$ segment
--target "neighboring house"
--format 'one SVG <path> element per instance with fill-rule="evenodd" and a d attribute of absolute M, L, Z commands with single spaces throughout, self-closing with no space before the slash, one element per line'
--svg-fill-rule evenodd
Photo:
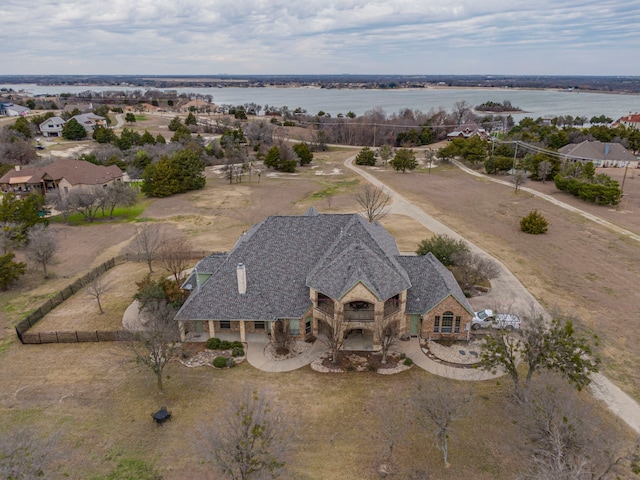
<path fill-rule="evenodd" d="M 478 136 L 486 141 L 490 137 L 487 131 L 483 128 L 472 122 L 461 125 L 452 132 L 447 135 L 447 140 L 451 141 L 456 138 L 470 138 L 474 136 Z"/>
<path fill-rule="evenodd" d="M 594 166 L 599 167 L 624 167 L 628 165 L 634 167 L 638 167 L 638 158 L 631 153 L 618 143 L 606 143 L 598 141 L 590 141 L 586 140 L 578 144 L 571 144 L 561 147 L 558 152 L 562 158 L 570 161 L 593 162 Z"/>
<path fill-rule="evenodd" d="M 451 273 L 430 253 L 424 256 L 401 256 L 394 239 L 379 223 L 371 224 L 358 214 L 320 214 L 311 207 L 303 216 L 272 216 L 255 225 L 241 237 L 230 252 L 214 254 L 202 259 L 182 287 L 192 292 L 176 316 L 182 340 L 204 341 L 218 333 L 234 332 L 242 342 L 248 333 L 262 332 L 266 334 L 273 331 L 274 322 L 287 321 L 290 334 L 303 340 L 318 335 L 320 322 L 326 322 L 341 330 L 344 336 L 354 333 L 363 335 L 364 344 L 372 349 L 380 346 L 379 327 L 390 321 L 398 321 L 400 333 L 427 338 L 449 337 L 456 339 L 466 339 L 473 312 L 464 294 Z"/>
<path fill-rule="evenodd" d="M 122 181 L 123 175 L 122 171 L 115 165 L 106 167 L 80 160 L 61 159 L 49 165 L 42 167 L 23 167 L 17 166 L 0 178 L 0 189 L 4 192 L 14 192 L 20 197 L 34 192 L 42 194 L 58 190 L 62 195 L 66 195 L 73 191 L 81 190 L 85 188 L 99 186 L 106 187 L 111 184 Z"/>
<path fill-rule="evenodd" d="M 71 118 L 75 119 L 78 123 L 84 127 L 87 133 L 87 136 L 91 136 L 96 126 L 107 126 L 105 117 L 100 116 L 92 113 L 87 113 L 83 114 L 77 115 Z"/>
<path fill-rule="evenodd" d="M 612 127 L 615 127 L 619 125 L 622 125 L 629 128 L 633 128 L 640 131 L 640 114 L 636 112 L 635 114 L 630 113 L 626 116 L 622 117 L 612 124 Z"/>
<path fill-rule="evenodd" d="M 39 126 L 39 128 L 42 133 L 44 137 L 61 137 L 63 128 L 65 123 L 64 119 L 58 116 L 54 116 L 41 123 Z"/>
<path fill-rule="evenodd" d="M 11 103 L 0 103 L 0 115 L 16 117 L 19 116 L 24 116 L 28 115 L 31 111 L 29 108 L 18 105 Z"/>

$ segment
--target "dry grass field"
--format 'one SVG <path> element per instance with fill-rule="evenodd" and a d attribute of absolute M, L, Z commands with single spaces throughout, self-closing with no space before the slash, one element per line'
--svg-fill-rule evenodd
<path fill-rule="evenodd" d="M 425 170 L 403 175 L 381 169 L 371 169 L 372 173 L 396 190 L 424 208 L 429 213 L 505 263 L 534 296 L 551 312 L 556 312 L 576 319 L 578 325 L 600 336 L 599 351 L 603 358 L 603 372 L 636 398 L 640 398 L 640 329 L 640 290 L 637 285 L 640 274 L 640 244 L 526 192 L 515 193 L 514 189 L 468 175 L 453 166 L 441 166 L 429 176 Z M 624 188 L 628 195 L 627 207 L 619 209 L 588 204 L 567 194 L 555 191 L 552 183 L 542 184 L 528 182 L 526 186 L 538 189 L 634 232 L 640 231 L 640 182 L 628 178 Z M 522 233 L 519 228 L 519 220 L 534 208 L 542 213 L 550 224 L 548 234 L 535 236 Z M 619 176 L 623 170 L 606 169 L 606 173 Z"/>
<path fill-rule="evenodd" d="M 434 377 L 416 368 L 390 377 L 368 373 L 322 374 L 307 368 L 285 374 L 265 374 L 244 363 L 234 369 L 222 371 L 207 367 L 187 368 L 176 362 L 169 365 L 165 394 L 158 394 L 153 374 L 139 366 L 124 345 L 108 344 L 19 345 L 12 326 L 40 302 L 107 258 L 128 251 L 136 223 L 104 223 L 79 227 L 55 225 L 61 246 L 49 280 L 43 281 L 36 265 L 15 290 L 0 293 L 0 402 L 1 432 L 27 425 L 45 436 L 59 431 L 53 472 L 47 478 L 85 479 L 111 471 L 121 458 L 141 458 L 159 468 L 165 480 L 217 479 L 212 467 L 203 463 L 197 433 L 204 428 L 216 428 L 216 412 L 243 384 L 270 391 L 300 427 L 296 444 L 291 448 L 290 469 L 283 479 L 376 479 L 384 437 L 377 405 L 386 405 L 389 416 L 397 412 L 399 399 L 406 399 L 421 383 L 428 389 Z M 427 211 L 503 261 L 545 306 L 576 316 L 581 324 L 600 335 L 605 373 L 633 395 L 640 392 L 639 356 L 637 280 L 640 272 L 638 246 L 568 212 L 527 195 L 467 175 L 446 165 L 429 174 L 419 171 L 406 175 L 377 169 L 376 174 Z M 268 215 L 302 213 L 312 205 L 321 212 L 349 212 L 357 210 L 353 197 L 362 182 L 341 164 L 354 150 L 344 149 L 316 155 L 315 164 L 293 175 L 267 176 L 231 186 L 215 168 L 207 169 L 207 186 L 204 190 L 153 201 L 142 216 L 165 225 L 168 232 L 183 231 L 193 248 L 214 251 L 228 250 L 245 230 Z M 520 467 L 525 439 L 521 415 L 511 400 L 512 387 L 507 379 L 473 384 L 474 398 L 467 414 L 450 435 L 450 469 L 443 468 L 441 455 L 433 443 L 433 433 L 411 418 L 394 452 L 398 479 L 513 479 Z M 137 280 L 147 272 L 144 264 L 128 263 L 115 267 L 107 276 L 115 287 L 106 295 L 105 315 L 98 315 L 95 300 L 81 293 L 45 318 L 39 328 L 94 328 L 102 323 L 117 324 Z M 397 239 L 401 251 L 411 252 L 430 233 L 407 217 L 391 215 L 382 222 Z M 548 235 L 532 237 L 520 233 L 516 222 L 533 207 L 544 213 L 551 225 Z M 592 422 L 602 421 L 620 441 L 632 438 L 621 422 L 583 392 L 583 402 L 597 407 Z M 152 422 L 150 414 L 164 404 L 174 413 L 172 421 L 159 428 Z M 625 214 L 606 213 L 617 219 L 637 219 L 637 207 Z M 624 220 L 632 230 L 634 220 Z"/>

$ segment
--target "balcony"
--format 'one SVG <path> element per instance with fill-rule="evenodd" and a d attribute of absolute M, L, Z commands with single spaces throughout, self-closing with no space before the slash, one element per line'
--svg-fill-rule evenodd
<path fill-rule="evenodd" d="M 374 322 L 374 305 L 370 303 L 361 301 L 357 301 L 355 302 L 350 302 L 344 305 L 344 322 Z"/>
<path fill-rule="evenodd" d="M 321 312 L 332 317 L 334 316 L 334 301 L 329 298 L 317 298 L 317 309 Z"/>

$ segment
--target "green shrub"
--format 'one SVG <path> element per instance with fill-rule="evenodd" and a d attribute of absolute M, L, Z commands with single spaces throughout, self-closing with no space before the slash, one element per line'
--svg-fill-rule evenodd
<path fill-rule="evenodd" d="M 227 358 L 222 356 L 219 356 L 214 358 L 213 362 L 213 366 L 217 368 L 223 368 L 227 367 Z"/>
<path fill-rule="evenodd" d="M 355 159 L 355 164 L 360 165 L 375 166 L 376 162 L 375 153 L 368 147 L 364 147 L 358 154 Z"/>
<path fill-rule="evenodd" d="M 399 357 L 401 360 L 405 360 L 403 359 L 407 358 L 405 353 L 403 352 L 402 354 L 401 352 Z"/>
<path fill-rule="evenodd" d="M 546 233 L 548 227 L 548 223 L 546 219 L 536 210 L 532 210 L 529 214 L 522 218 L 520 222 L 520 227 L 523 232 L 533 234 L 541 234 Z"/>
<path fill-rule="evenodd" d="M 425 255 L 430 252 L 445 266 L 453 266 L 455 254 L 469 251 L 469 247 L 464 240 L 457 240 L 445 234 L 441 235 L 437 234 L 432 237 L 421 241 L 416 252 L 417 255 Z"/>
<path fill-rule="evenodd" d="M 221 340 L 218 338 L 212 337 L 214 338 L 209 338 L 205 343 L 205 348 L 212 350 L 218 350 L 220 347 Z"/>
<path fill-rule="evenodd" d="M 242 342 L 238 341 L 233 341 L 230 346 L 232 347 L 230 348 L 243 348 L 243 346 Z"/>
<path fill-rule="evenodd" d="M 408 358 L 405 358 L 403 363 L 404 363 L 405 366 L 409 366 L 413 365 L 414 361 L 413 363 L 412 359 L 407 357 Z"/>
<path fill-rule="evenodd" d="M 233 347 L 232 350 L 232 356 L 235 357 L 240 357 L 244 356 L 245 353 L 243 348 L 241 347 Z"/>
<path fill-rule="evenodd" d="M 231 344 L 229 341 L 225 340 L 221 340 L 219 347 L 219 349 L 223 350 L 227 350 L 231 348 Z"/>

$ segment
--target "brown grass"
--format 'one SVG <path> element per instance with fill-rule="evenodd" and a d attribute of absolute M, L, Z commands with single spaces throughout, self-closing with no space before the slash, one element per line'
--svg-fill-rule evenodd
<path fill-rule="evenodd" d="M 321 374 L 308 368 L 281 374 L 260 373 L 245 362 L 232 370 L 190 369 L 176 363 L 169 366 L 165 394 L 157 394 L 154 375 L 136 364 L 122 344 L 94 344 L 23 346 L 16 343 L 11 325 L 34 305 L 102 261 L 125 250 L 135 228 L 131 223 L 60 228 L 61 250 L 50 281 L 43 281 L 35 268 L 17 289 L 0 294 L 0 317 L 4 347 L 0 346 L 0 430 L 26 425 L 43 433 L 61 431 L 59 470 L 46 478 L 87 478 L 110 470 L 121 457 L 137 457 L 159 466 L 166 480 L 217 478 L 211 466 L 203 464 L 196 440 L 200 428 L 215 428 L 216 410 L 243 383 L 270 390 L 301 428 L 290 458 L 291 470 L 284 477 L 295 479 L 374 479 L 382 445 L 382 433 L 372 405 L 382 401 L 394 415 L 395 399 L 416 388 L 418 382 L 428 385 L 434 378 L 415 367 L 399 375 L 383 376 L 372 373 Z M 437 168 L 431 174 L 378 172 L 381 177 L 446 223 L 507 263 L 521 280 L 548 306 L 558 306 L 581 317 L 583 324 L 600 333 L 604 339 L 605 369 L 620 382 L 628 377 L 627 390 L 635 392 L 638 386 L 638 337 L 619 319 L 637 320 L 638 245 L 527 195 L 471 178 L 452 168 Z M 247 227 L 271 214 L 299 214 L 312 205 L 321 211 L 356 211 L 353 195 L 359 182 L 341 163 L 354 152 L 347 149 L 326 154 L 315 162 L 320 167 L 301 169 L 300 174 L 230 185 L 211 170 L 205 190 L 154 201 L 143 215 L 186 233 L 195 249 L 228 250 Z M 473 384 L 475 395 L 471 411 L 450 436 L 450 469 L 444 469 L 440 452 L 433 446 L 432 431 L 412 421 L 396 448 L 396 463 L 401 470 L 394 478 L 436 478 L 513 479 L 521 462 L 521 447 L 527 441 L 511 400 L 511 386 L 507 379 Z M 383 223 L 394 234 L 402 251 L 411 251 L 430 233 L 406 217 L 391 215 Z M 110 272 L 117 284 L 111 308 L 116 313 L 126 304 L 126 293 L 138 275 L 144 275 L 144 265 L 125 264 Z M 551 221 L 550 233 L 539 238 L 520 235 L 516 220 L 535 207 Z M 79 296 L 66 305 L 79 325 L 88 326 L 101 321 L 93 299 Z M 150 414 L 164 404 L 173 412 L 173 420 L 161 428 L 153 425 Z M 630 438 L 618 419 L 601 409 L 615 439 Z M 343 171 L 337 175 L 315 175 L 319 170 L 329 174 L 337 167 Z M 55 325 L 57 312 L 43 324 Z M 594 402 L 586 393 L 581 396 L 586 403 Z"/>
<path fill-rule="evenodd" d="M 640 395 L 640 330 L 631 327 L 640 320 L 637 280 L 640 276 L 639 244 L 579 216 L 525 192 L 515 193 L 514 189 L 470 176 L 452 166 L 442 166 L 427 175 L 424 170 L 405 175 L 389 171 L 373 170 L 374 174 L 419 205 L 432 215 L 505 263 L 534 296 L 552 312 L 575 318 L 579 326 L 600 336 L 600 353 L 603 357 L 603 371 L 634 397 Z M 617 212 L 611 208 L 587 204 L 567 194 L 556 192 L 553 196 L 637 232 L 637 215 Z M 544 235 L 527 235 L 519 230 L 519 219 L 535 208 L 549 221 L 549 232 Z M 640 191 L 640 183 L 626 184 L 632 198 Z M 527 186 L 546 189 L 550 186 L 529 182 Z"/>

